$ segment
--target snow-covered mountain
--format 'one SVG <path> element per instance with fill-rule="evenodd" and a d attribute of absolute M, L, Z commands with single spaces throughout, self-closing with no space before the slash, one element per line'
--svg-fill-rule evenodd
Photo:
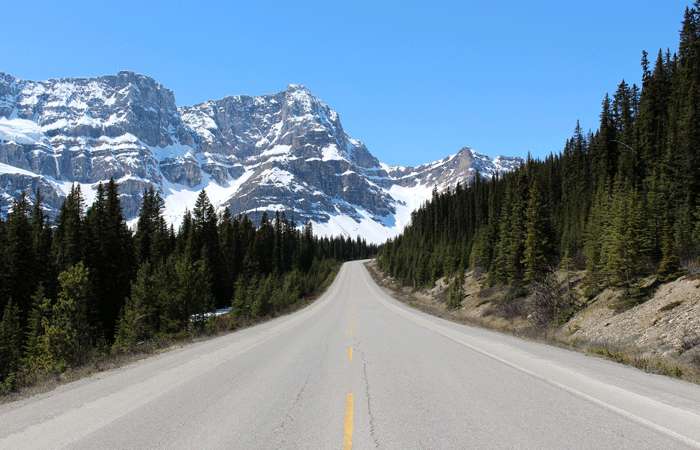
<path fill-rule="evenodd" d="M 5 211 L 22 190 L 32 197 L 39 186 L 50 213 L 56 212 L 74 182 L 80 183 L 88 205 L 92 203 L 97 184 L 113 177 L 120 185 L 121 202 L 128 221 L 137 218 L 142 193 L 148 185 L 154 185 L 166 202 L 166 219 L 177 227 L 187 208 L 192 208 L 200 190 L 205 189 L 212 203 L 220 210 L 228 206 L 233 214 L 242 213 L 256 220 L 265 212 L 284 211 L 301 223 L 311 219 L 316 234 L 361 236 L 371 242 L 381 242 L 400 233 L 410 220 L 410 213 L 430 197 L 435 186 L 439 190 L 470 182 L 477 171 L 484 176 L 515 169 L 523 160 L 517 157 L 490 158 L 465 147 L 458 153 L 436 162 L 415 167 L 386 166 L 371 155 L 363 143 L 350 137 L 343 129 L 338 114 L 316 98 L 304 86 L 290 85 L 284 92 L 256 97 L 241 95 L 177 108 L 173 92 L 146 76 L 124 71 L 115 76 L 34 81 L 20 80 L 0 72 L 0 205 Z"/>

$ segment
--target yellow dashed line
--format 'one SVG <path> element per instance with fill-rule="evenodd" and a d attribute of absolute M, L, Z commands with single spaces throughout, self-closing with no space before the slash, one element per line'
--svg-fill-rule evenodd
<path fill-rule="evenodd" d="M 354 408 L 353 401 L 353 394 L 349 393 L 346 397 L 345 416 L 344 429 L 343 446 L 343 450 L 349 450 L 352 448 L 353 426 L 353 412 Z"/>

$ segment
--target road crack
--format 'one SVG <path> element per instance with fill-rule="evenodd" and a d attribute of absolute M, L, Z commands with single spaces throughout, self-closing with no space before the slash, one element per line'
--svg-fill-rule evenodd
<path fill-rule="evenodd" d="M 370 431 L 370 435 L 375 445 L 375 448 L 380 449 L 380 445 L 376 434 L 375 423 L 372 408 L 371 396 L 369 380 L 367 369 L 368 364 L 366 360 L 363 352 L 358 351 L 361 357 L 363 364 L 363 379 L 365 383 L 365 396 L 367 400 L 367 405 L 369 420 Z"/>

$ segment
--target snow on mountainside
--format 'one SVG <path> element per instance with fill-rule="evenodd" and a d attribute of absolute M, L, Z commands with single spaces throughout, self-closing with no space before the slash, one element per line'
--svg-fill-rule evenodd
<path fill-rule="evenodd" d="M 233 214 L 246 214 L 256 221 L 265 213 L 284 212 L 299 223 L 311 220 L 318 235 L 360 235 L 371 242 L 379 243 L 402 232 L 410 219 L 410 213 L 430 198 L 433 188 L 440 190 L 471 182 L 477 171 L 484 176 L 513 169 L 523 162 L 521 158 L 490 158 L 465 147 L 460 152 L 439 161 L 417 167 L 388 166 L 379 162 L 360 141 L 353 139 L 344 131 L 338 114 L 316 98 L 304 86 L 290 85 L 283 92 L 257 97 L 233 96 L 192 106 L 176 107 L 174 93 L 147 76 L 123 71 L 114 76 L 36 81 L 20 80 L 0 72 L 0 205 L 5 213 L 11 202 L 24 190 L 31 198 L 39 187 L 50 214 L 55 214 L 73 183 L 80 183 L 88 206 L 92 203 L 97 185 L 112 177 L 119 183 L 121 200 L 127 220 L 135 224 L 143 190 L 151 184 L 164 196 L 167 221 L 178 226 L 186 210 L 192 208 L 200 190 L 204 189 L 220 212 L 227 206 Z"/>

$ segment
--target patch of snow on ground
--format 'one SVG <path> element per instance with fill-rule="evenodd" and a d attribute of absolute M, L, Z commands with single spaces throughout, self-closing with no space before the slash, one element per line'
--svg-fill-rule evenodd
<path fill-rule="evenodd" d="M 336 144 L 332 144 L 326 147 L 321 150 L 323 155 L 323 161 L 338 160 L 347 161 L 347 159 L 340 155 L 339 149 Z"/>
<path fill-rule="evenodd" d="M 9 174 L 17 174 L 30 177 L 39 177 L 39 175 L 29 171 L 9 165 L 0 162 L 0 173 Z"/>
<path fill-rule="evenodd" d="M 3 117 L 0 120 L 0 140 L 5 141 L 12 141 L 21 145 L 29 145 L 40 144 L 46 137 L 38 124 L 32 121 L 24 119 L 16 118 L 9 120 Z"/>
<path fill-rule="evenodd" d="M 258 178 L 261 180 L 260 185 L 286 186 L 290 186 L 294 177 L 290 172 L 280 169 L 276 167 L 273 167 L 262 172 Z"/>
<path fill-rule="evenodd" d="M 272 148 L 265 151 L 258 156 L 260 158 L 273 156 L 278 155 L 288 155 L 292 145 L 277 145 Z"/>
<path fill-rule="evenodd" d="M 193 154 L 194 152 L 193 148 L 189 146 L 178 143 L 173 144 L 168 146 L 162 147 L 149 147 L 156 160 L 159 162 L 167 158 L 177 159 L 178 158 L 184 158 L 189 154 L 187 153 Z"/>
<path fill-rule="evenodd" d="M 354 239 L 359 235 L 366 239 L 368 243 L 380 244 L 401 234 L 410 222 L 412 212 L 422 206 L 432 195 L 432 189 L 426 186 L 404 187 L 394 185 L 388 192 L 397 202 L 393 204 L 397 212 L 393 215 L 382 217 L 376 217 L 359 207 L 352 205 L 362 217 L 359 222 L 348 216 L 338 214 L 331 216 L 328 222 L 313 222 L 313 231 L 318 236 L 345 236 Z"/>
<path fill-rule="evenodd" d="M 202 173 L 203 178 L 202 183 L 192 188 L 183 185 L 171 183 L 163 176 L 163 197 L 165 205 L 165 210 L 164 217 L 168 225 L 174 225 L 176 229 L 180 225 L 184 215 L 187 210 L 192 211 L 200 191 L 204 189 L 210 201 L 217 211 L 221 212 L 223 204 L 239 191 L 240 186 L 252 176 L 254 171 L 250 170 L 245 172 L 237 179 L 232 181 L 226 186 L 221 186 L 210 179 L 209 175 Z"/>

